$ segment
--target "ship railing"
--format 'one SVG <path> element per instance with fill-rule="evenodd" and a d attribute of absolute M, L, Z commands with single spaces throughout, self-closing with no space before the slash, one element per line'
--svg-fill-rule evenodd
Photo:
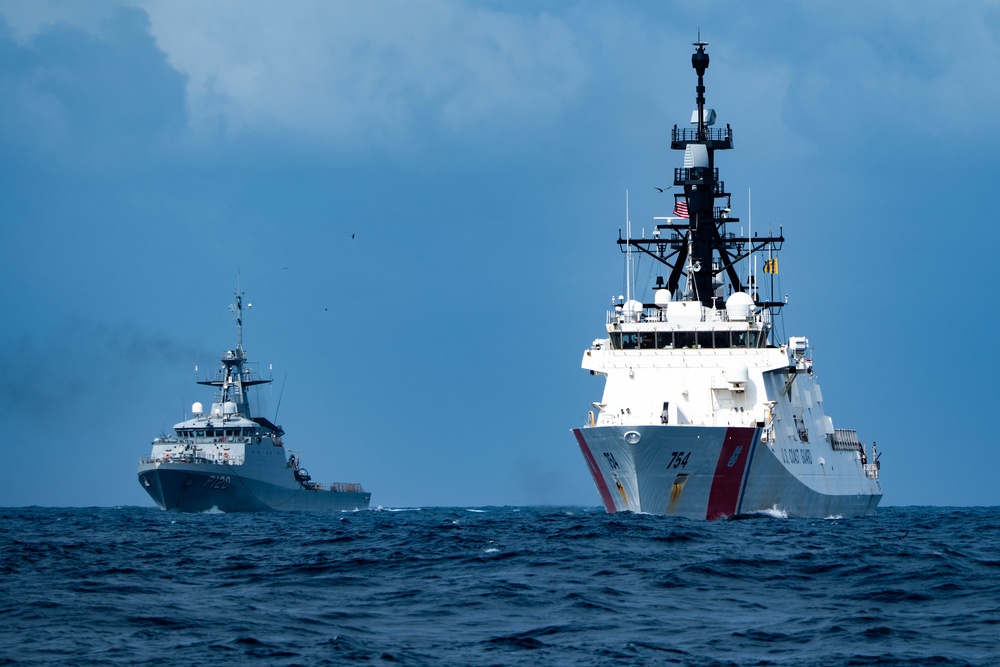
<path fill-rule="evenodd" d="M 699 184 L 709 181 L 713 183 L 719 183 L 719 168 L 697 167 L 680 167 L 674 169 L 674 185 Z"/>
<path fill-rule="evenodd" d="M 244 462 L 244 457 L 240 456 L 233 456 L 227 457 L 223 455 L 213 456 L 195 456 L 180 454 L 176 455 L 172 454 L 170 456 L 144 457 L 140 459 L 140 463 L 145 464 L 169 462 L 178 463 L 212 464 L 225 465 L 242 465 Z"/>
<path fill-rule="evenodd" d="M 244 360 L 242 364 L 242 372 L 238 374 L 238 378 L 243 382 L 255 382 L 263 379 L 258 370 L 260 362 Z M 226 370 L 224 367 L 216 370 L 213 378 L 210 382 L 219 383 L 223 383 L 226 379 Z"/>
<path fill-rule="evenodd" d="M 243 436 L 196 436 L 192 437 L 184 437 L 168 440 L 160 439 L 161 443 L 190 445 L 243 444 L 251 444 L 252 438 Z"/>
<path fill-rule="evenodd" d="M 863 467 L 867 477 L 870 479 L 878 479 L 879 475 L 879 463 L 872 463 L 870 464 L 865 464 Z"/>
<path fill-rule="evenodd" d="M 733 137 L 731 128 L 727 125 L 725 128 L 719 127 L 708 127 L 704 128 L 704 139 L 710 141 L 732 142 Z M 683 142 L 691 142 L 700 141 L 697 128 L 682 128 L 674 126 L 672 133 L 672 140 L 674 143 Z"/>
<path fill-rule="evenodd" d="M 643 304 L 643 310 L 626 313 L 620 305 L 613 310 L 606 311 L 606 324 L 614 324 L 647 322 L 651 323 L 668 322 L 667 310 L 652 304 Z M 724 308 L 714 309 L 703 307 L 701 322 L 730 322 L 728 312 Z"/>

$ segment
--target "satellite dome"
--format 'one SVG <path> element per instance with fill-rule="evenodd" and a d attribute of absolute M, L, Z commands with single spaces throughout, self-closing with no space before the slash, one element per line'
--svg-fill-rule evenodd
<path fill-rule="evenodd" d="M 203 414 L 203 406 L 201 402 L 195 402 L 192 406 L 191 410 L 193 414 L 198 415 Z"/>
<path fill-rule="evenodd" d="M 670 303 L 672 296 L 670 290 L 663 288 L 661 289 L 657 289 L 654 294 L 654 302 L 657 307 L 661 308 L 666 308 L 667 304 Z"/>
<path fill-rule="evenodd" d="M 754 303 L 752 297 L 748 294 L 744 292 L 734 292 L 726 301 L 726 309 L 728 317 L 730 321 L 749 321 L 752 316 L 754 308 Z"/>
<path fill-rule="evenodd" d="M 639 317 L 643 311 L 643 306 L 642 302 L 632 299 L 623 304 L 623 309 L 626 321 L 638 321 Z"/>

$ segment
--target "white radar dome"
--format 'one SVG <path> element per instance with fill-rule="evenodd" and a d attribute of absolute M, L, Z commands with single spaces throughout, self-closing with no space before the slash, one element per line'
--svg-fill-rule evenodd
<path fill-rule="evenodd" d="M 231 401 L 228 401 L 223 404 L 223 414 L 229 415 L 237 413 L 237 408 L 236 403 Z"/>
<path fill-rule="evenodd" d="M 654 304 L 661 309 L 666 308 L 670 302 L 672 297 L 670 290 L 664 288 L 656 290 L 654 294 Z"/>
<path fill-rule="evenodd" d="M 643 306 L 642 302 L 633 299 L 625 302 L 623 306 L 623 311 L 627 322 L 628 321 L 638 321 L 639 317 L 643 311 Z"/>
<path fill-rule="evenodd" d="M 726 301 L 726 310 L 730 321 L 750 321 L 753 313 L 754 305 L 752 297 L 748 294 L 744 292 L 734 292 Z"/>
<path fill-rule="evenodd" d="M 191 410 L 193 414 L 198 415 L 203 414 L 203 406 L 201 402 L 195 402 L 192 406 Z"/>

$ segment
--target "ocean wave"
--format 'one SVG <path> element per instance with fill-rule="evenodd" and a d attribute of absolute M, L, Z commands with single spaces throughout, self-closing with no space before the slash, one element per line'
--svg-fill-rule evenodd
<path fill-rule="evenodd" d="M 587 508 L 395 508 L 337 516 L 318 514 L 173 514 L 145 508 L 6 509 L 0 517 L 0 571 L 4 575 L 0 605 L 0 662 L 102 664 L 272 663 L 535 664 L 998 664 L 996 600 L 1000 598 L 1000 563 L 995 554 L 996 509 L 885 508 L 872 518 L 822 521 L 789 519 L 777 510 L 750 521 L 701 522 L 626 513 L 610 515 Z"/>

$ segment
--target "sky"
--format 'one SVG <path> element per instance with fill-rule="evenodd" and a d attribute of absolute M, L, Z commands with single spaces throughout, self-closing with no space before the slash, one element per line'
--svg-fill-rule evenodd
<path fill-rule="evenodd" d="M 633 227 L 648 227 L 673 204 L 654 188 L 668 185 L 683 156 L 669 148 L 672 125 L 686 126 L 694 106 L 693 41 L 708 41 L 707 103 L 733 129 L 735 149 L 717 156 L 737 216 L 785 233 L 779 288 L 790 298 L 780 324 L 787 335 L 808 335 L 828 415 L 881 450 L 883 505 L 1000 505 L 1000 450 L 992 433 L 998 313 L 988 295 L 1000 278 L 993 254 L 1000 232 L 984 202 L 1000 188 L 1000 3 L 983 1 L 786 2 L 781 4 L 646 2 L 259 1 L 71 2 L 0 0 L 0 417 L 4 426 L 0 506 L 153 506 L 136 479 L 136 466 L 153 439 L 187 417 L 193 401 L 211 402 L 211 389 L 194 385 L 236 341 L 228 306 L 238 285 L 245 294 L 244 348 L 275 381 L 257 396 L 261 413 L 281 423 L 315 480 L 362 482 L 376 506 L 599 505 L 599 496 L 569 429 L 581 425 L 604 384 L 579 368 L 583 350 L 604 333 L 605 311 L 625 284 L 617 240 L 627 197 Z"/>

